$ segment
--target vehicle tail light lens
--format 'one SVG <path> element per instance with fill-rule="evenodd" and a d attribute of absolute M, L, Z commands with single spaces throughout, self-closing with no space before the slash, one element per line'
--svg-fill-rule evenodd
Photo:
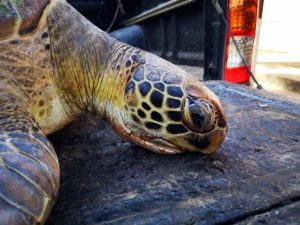
<path fill-rule="evenodd" d="M 227 19 L 239 48 L 247 63 L 251 68 L 251 63 L 252 57 L 256 26 L 257 18 L 258 4 L 258 0 L 228 0 L 228 14 Z M 227 33 L 226 44 L 226 52 L 225 61 L 224 80 L 231 82 L 242 83 L 249 82 L 250 76 L 247 71 L 244 67 L 241 59 L 234 45 L 231 37 Z"/>

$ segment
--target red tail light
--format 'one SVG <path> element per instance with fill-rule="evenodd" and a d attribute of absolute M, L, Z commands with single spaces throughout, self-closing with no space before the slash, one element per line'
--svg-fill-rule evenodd
<path fill-rule="evenodd" d="M 227 19 L 239 48 L 247 63 L 251 68 L 251 64 L 253 49 L 255 34 L 257 18 L 258 4 L 258 0 L 228 0 L 228 15 Z M 226 50 L 225 61 L 224 80 L 237 83 L 242 83 L 249 82 L 250 76 L 247 71 L 244 67 L 241 59 L 233 43 L 232 39 L 229 34 L 227 34 L 226 43 Z"/>

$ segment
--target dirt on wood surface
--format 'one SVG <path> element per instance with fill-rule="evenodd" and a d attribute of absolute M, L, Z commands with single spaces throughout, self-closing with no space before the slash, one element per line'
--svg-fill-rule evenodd
<path fill-rule="evenodd" d="M 59 198 L 46 225 L 121 224 L 167 224 L 253 224 L 300 224 L 300 104 L 267 93 L 261 90 L 255 90 L 247 87 L 219 82 L 208 82 L 207 84 L 220 98 L 225 110 L 229 125 L 229 132 L 223 145 L 216 154 L 208 155 L 188 153 L 177 155 L 161 155 L 153 153 L 126 141 L 117 136 L 108 125 L 98 118 L 88 115 L 76 121 L 66 128 L 50 137 L 57 151 L 61 169 L 61 186 Z"/>

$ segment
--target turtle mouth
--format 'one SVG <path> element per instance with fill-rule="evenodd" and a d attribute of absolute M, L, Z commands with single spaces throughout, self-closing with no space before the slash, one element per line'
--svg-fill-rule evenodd
<path fill-rule="evenodd" d="M 170 142 L 164 139 L 154 139 L 148 143 L 152 145 L 154 144 L 156 149 L 161 153 L 170 154 L 182 153 L 186 151 L 181 147 Z"/>
<path fill-rule="evenodd" d="M 138 145 L 157 153 L 164 154 L 176 154 L 180 153 L 185 152 L 184 148 L 183 148 L 168 141 L 160 137 L 149 135 L 146 133 L 139 130 L 139 134 L 138 136 L 136 132 L 132 132 L 132 128 L 131 130 L 124 124 L 127 124 L 123 119 L 122 122 L 117 123 L 112 123 L 114 130 L 122 137 Z"/>

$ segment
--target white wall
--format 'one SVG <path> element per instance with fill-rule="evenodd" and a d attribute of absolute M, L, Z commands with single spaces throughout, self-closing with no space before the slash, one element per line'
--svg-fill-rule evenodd
<path fill-rule="evenodd" d="M 300 0 L 265 0 L 264 7 L 261 30 L 258 49 L 259 49 L 258 56 L 258 62 L 270 61 L 287 62 L 285 61 L 294 62 L 300 62 Z"/>

